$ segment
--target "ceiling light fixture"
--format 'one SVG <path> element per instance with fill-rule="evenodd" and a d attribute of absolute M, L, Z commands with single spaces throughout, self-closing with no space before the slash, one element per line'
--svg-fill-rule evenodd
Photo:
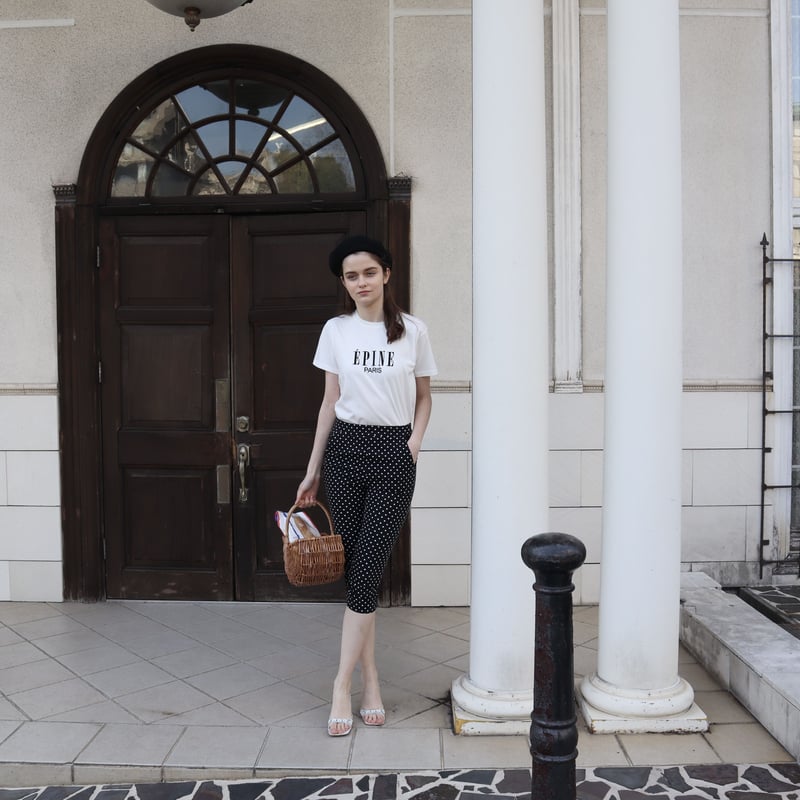
<path fill-rule="evenodd" d="M 192 33 L 202 19 L 220 16 L 228 13 L 243 5 L 252 2 L 252 0 L 146 0 L 152 5 L 160 10 L 172 15 L 184 18 Z"/>

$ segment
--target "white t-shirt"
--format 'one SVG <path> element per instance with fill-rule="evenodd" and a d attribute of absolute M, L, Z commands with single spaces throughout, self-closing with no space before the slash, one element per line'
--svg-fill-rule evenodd
<path fill-rule="evenodd" d="M 367 322 L 354 313 L 331 318 L 323 328 L 313 362 L 316 367 L 338 375 L 340 395 L 335 407 L 336 415 L 340 420 L 354 424 L 398 426 L 412 423 L 416 399 L 416 377 L 433 376 L 437 371 L 425 324 L 411 315 L 403 314 L 405 334 L 389 345 L 384 322 Z"/>

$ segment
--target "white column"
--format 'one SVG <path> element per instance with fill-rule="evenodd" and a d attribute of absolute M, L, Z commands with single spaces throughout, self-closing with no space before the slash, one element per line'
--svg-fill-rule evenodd
<path fill-rule="evenodd" d="M 544 35 L 542 0 L 473 0 L 473 404 L 471 634 L 469 673 L 453 682 L 453 708 L 456 731 L 463 734 L 524 733 L 529 729 L 532 704 L 534 599 L 532 588 L 533 576 L 521 560 L 521 546 L 528 537 L 548 530 L 548 425 L 549 364 L 546 202 Z"/>
<path fill-rule="evenodd" d="M 598 669 L 581 684 L 582 710 L 590 730 L 597 732 L 706 730 L 706 718 L 693 703 L 693 690 L 678 674 L 681 521 L 682 265 L 679 26 L 679 0 L 608 0 L 608 183 L 604 483 Z"/>

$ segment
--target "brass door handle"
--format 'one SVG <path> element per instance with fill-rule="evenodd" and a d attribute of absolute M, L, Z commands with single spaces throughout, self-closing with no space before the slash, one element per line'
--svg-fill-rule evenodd
<path fill-rule="evenodd" d="M 239 444 L 237 448 L 237 461 L 240 480 L 239 499 L 239 503 L 246 503 L 248 499 L 248 490 L 246 482 L 247 468 L 250 462 L 250 447 L 246 444 Z"/>

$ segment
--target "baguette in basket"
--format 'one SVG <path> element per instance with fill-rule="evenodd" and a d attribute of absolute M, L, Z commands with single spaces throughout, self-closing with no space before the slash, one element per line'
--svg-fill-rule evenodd
<path fill-rule="evenodd" d="M 316 504 L 325 512 L 330 528 L 330 532 L 320 532 L 307 516 L 294 505 L 285 516 L 285 523 L 282 527 L 279 521 L 283 512 L 276 512 L 275 518 L 283 536 L 284 566 L 287 578 L 292 585 L 300 587 L 332 583 L 342 578 L 344 573 L 344 549 L 341 536 L 333 532 L 333 523 L 327 508 L 317 500 Z M 294 527 L 299 532 L 300 538 L 292 540 Z"/>
<path fill-rule="evenodd" d="M 275 520 L 283 535 L 287 537 L 290 543 L 305 538 L 319 537 L 321 534 L 317 527 L 307 514 L 303 512 L 295 512 L 287 525 L 287 521 L 289 516 L 287 512 L 279 511 L 275 511 Z"/>

